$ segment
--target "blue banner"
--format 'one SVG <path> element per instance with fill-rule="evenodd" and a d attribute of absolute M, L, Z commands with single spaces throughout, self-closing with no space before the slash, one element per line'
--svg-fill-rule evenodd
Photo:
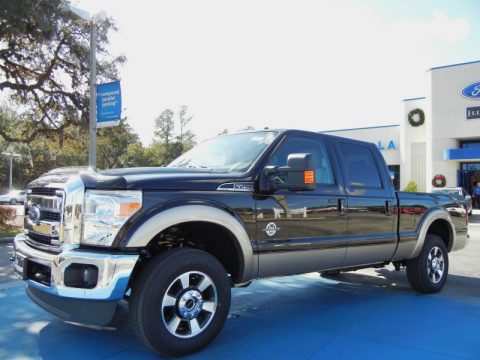
<path fill-rule="evenodd" d="M 97 97 L 96 101 L 97 113 L 97 127 L 105 127 L 118 125 L 121 118 L 121 96 L 120 81 L 97 85 Z"/>

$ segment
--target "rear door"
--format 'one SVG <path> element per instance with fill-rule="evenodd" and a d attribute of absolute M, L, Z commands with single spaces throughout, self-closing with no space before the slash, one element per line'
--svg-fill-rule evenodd
<path fill-rule="evenodd" d="M 263 277 L 302 273 L 340 266 L 346 254 L 347 242 L 347 221 L 346 214 L 342 211 L 346 202 L 340 170 L 336 161 L 332 161 L 333 152 L 328 143 L 324 142 L 322 136 L 292 135 L 285 137 L 272 154 L 267 165 L 283 166 L 287 164 L 288 155 L 295 153 L 312 153 L 315 163 L 316 191 L 300 191 L 278 190 L 270 195 L 262 195 L 257 197 L 256 207 L 257 233 L 257 241 L 259 256 L 259 276 Z M 282 182 L 283 174 L 278 174 L 277 181 Z"/>
<path fill-rule="evenodd" d="M 348 246 L 346 256 L 342 266 L 351 266 L 375 263 L 389 260 L 394 254 L 397 244 L 396 218 L 394 214 L 397 204 L 395 193 L 383 158 L 374 145 L 362 142 L 339 139 L 335 139 L 335 144 L 344 176 L 348 208 Z"/>

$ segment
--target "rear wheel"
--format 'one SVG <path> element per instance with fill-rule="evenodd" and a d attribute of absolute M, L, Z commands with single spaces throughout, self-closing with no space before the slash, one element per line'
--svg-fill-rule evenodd
<path fill-rule="evenodd" d="M 448 268 L 449 264 L 448 259 L 448 253 L 444 242 L 438 235 L 428 234 L 423 247 L 418 257 L 407 261 L 407 275 L 410 285 L 416 290 L 423 293 L 435 293 L 440 291 L 444 285 L 448 275 Z"/>
<path fill-rule="evenodd" d="M 17 202 L 15 198 L 12 198 L 10 201 L 10 205 L 16 205 Z"/>
<path fill-rule="evenodd" d="M 199 350 L 212 341 L 222 328 L 227 317 L 230 304 L 230 284 L 226 271 L 218 260 L 209 254 L 200 250 L 183 248 L 171 250 L 161 254 L 149 262 L 134 282 L 129 306 L 130 318 L 135 333 L 145 344 L 160 354 L 166 356 L 181 356 Z"/>

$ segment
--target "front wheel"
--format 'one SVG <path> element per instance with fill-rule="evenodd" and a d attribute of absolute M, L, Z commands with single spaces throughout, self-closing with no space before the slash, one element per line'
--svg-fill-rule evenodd
<path fill-rule="evenodd" d="M 168 251 L 159 255 L 150 261 L 141 272 L 133 284 L 129 308 L 131 324 L 137 336 L 148 346 L 161 355 L 174 357 L 184 355 L 199 350 L 212 341 L 221 330 L 227 317 L 230 304 L 230 283 L 225 269 L 218 260 L 206 252 L 194 249 L 181 248 Z"/>
<path fill-rule="evenodd" d="M 426 237 L 424 245 L 418 257 L 407 261 L 407 275 L 410 285 L 416 290 L 423 293 L 435 293 L 440 291 L 443 287 L 447 279 L 449 263 L 448 258 L 448 253 L 444 241 L 437 235 L 430 234 Z"/>
<path fill-rule="evenodd" d="M 15 198 L 12 198 L 10 201 L 10 205 L 16 205 L 17 202 Z"/>

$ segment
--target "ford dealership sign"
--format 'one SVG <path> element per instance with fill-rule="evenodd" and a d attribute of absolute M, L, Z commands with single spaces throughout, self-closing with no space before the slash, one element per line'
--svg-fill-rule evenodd
<path fill-rule="evenodd" d="M 477 99 L 480 100 L 480 81 L 475 82 L 465 87 L 462 91 L 462 95 L 465 97 L 473 99 Z"/>

